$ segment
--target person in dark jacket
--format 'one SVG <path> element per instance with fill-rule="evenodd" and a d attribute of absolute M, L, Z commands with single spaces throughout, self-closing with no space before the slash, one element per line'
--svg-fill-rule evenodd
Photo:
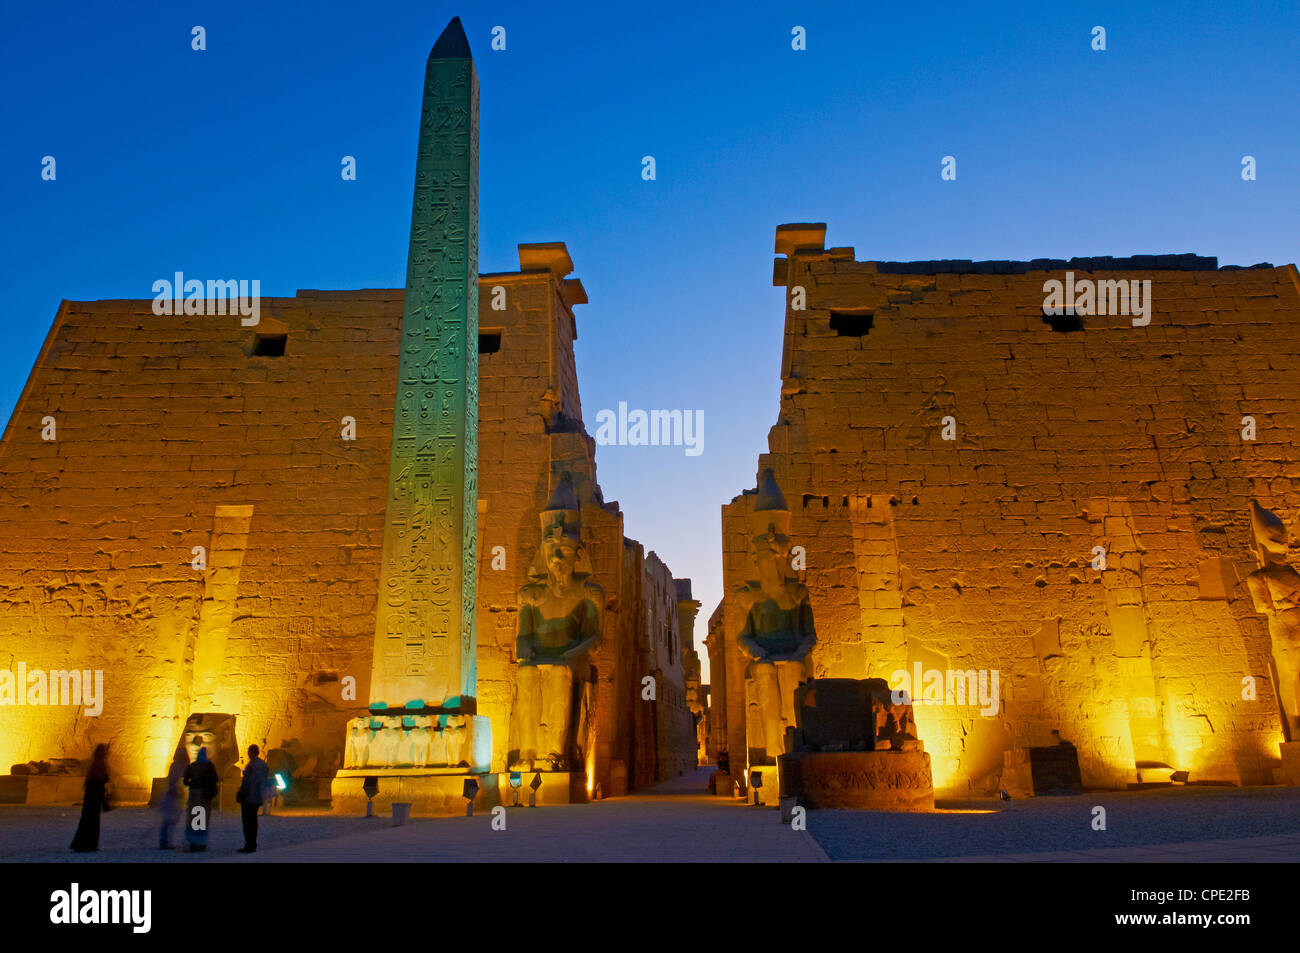
<path fill-rule="evenodd" d="M 185 835 L 191 851 L 201 851 L 206 850 L 212 815 L 212 803 L 217 793 L 219 780 L 215 767 L 209 759 L 206 748 L 200 748 L 196 760 L 185 771 L 183 782 L 189 790 L 187 815 L 185 821 Z"/>
<path fill-rule="evenodd" d="M 100 813 L 108 809 L 107 786 L 109 778 L 107 766 L 108 746 L 104 744 L 98 744 L 94 752 L 92 762 L 85 779 L 83 803 L 80 820 L 70 848 L 75 852 L 97 852 L 100 829 Z"/>
<path fill-rule="evenodd" d="M 241 786 L 237 795 L 237 799 L 241 806 L 241 815 L 245 840 L 244 846 L 240 849 L 239 853 L 254 853 L 257 848 L 258 822 L 258 813 L 263 803 L 269 784 L 269 770 L 266 762 L 259 758 L 259 747 L 255 744 L 248 747 L 249 762 L 243 771 Z"/>

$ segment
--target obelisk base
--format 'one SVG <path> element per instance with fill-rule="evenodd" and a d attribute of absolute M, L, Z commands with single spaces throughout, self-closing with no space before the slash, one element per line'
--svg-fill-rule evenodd
<path fill-rule="evenodd" d="M 520 785 L 518 789 L 518 806 L 529 805 L 529 795 L 533 794 L 533 805 L 541 806 L 586 803 L 591 800 L 591 793 L 587 790 L 588 778 L 584 772 L 543 771 L 539 772 L 520 772 Z M 515 805 L 515 791 L 511 789 L 510 780 L 511 774 L 507 772 L 496 776 L 502 804 L 510 806 Z M 540 773 L 541 783 L 536 789 L 531 789 L 531 783 Z"/>
<path fill-rule="evenodd" d="M 378 780 L 378 792 L 373 799 L 374 815 L 389 816 L 393 802 L 411 804 L 411 816 L 450 816 L 465 815 L 469 801 L 464 797 L 466 780 L 472 780 L 478 785 L 473 802 L 475 812 L 485 812 L 502 803 L 498 788 L 498 774 L 470 774 L 463 768 L 341 769 L 333 780 L 331 790 L 331 813 L 364 815 L 368 798 L 363 788 L 367 777 Z"/>

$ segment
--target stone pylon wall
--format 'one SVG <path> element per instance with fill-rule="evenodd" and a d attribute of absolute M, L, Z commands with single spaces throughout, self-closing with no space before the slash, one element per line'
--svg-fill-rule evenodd
<path fill-rule="evenodd" d="M 106 696 L 101 716 L 89 718 L 73 707 L 0 707 L 0 772 L 26 760 L 88 756 L 96 742 L 113 741 L 112 767 L 120 789 L 143 793 L 150 778 L 163 774 L 188 712 L 235 712 L 239 745 L 300 739 L 325 769 L 343 746 L 346 719 L 362 712 L 367 701 L 403 298 L 401 290 L 302 292 L 292 298 L 262 298 L 260 326 L 241 328 L 238 316 L 153 315 L 150 301 L 64 302 L 0 446 L 0 668 L 102 669 Z M 480 330 L 501 336 L 499 351 L 480 354 L 478 650 L 478 706 L 493 722 L 493 767 L 504 770 L 513 692 L 517 594 L 540 539 L 538 514 L 559 471 L 573 471 L 595 575 L 610 600 L 604 644 L 592 657 L 598 669 L 598 737 L 591 781 L 616 794 L 636 741 L 627 723 L 638 662 L 634 642 L 644 623 L 641 559 L 627 559 L 618 505 L 604 503 L 596 479 L 593 443 L 583 430 L 573 351 L 576 328 L 572 308 L 586 299 L 560 248 L 521 246 L 522 272 L 480 276 Z M 283 357 L 253 355 L 256 333 L 287 335 Z M 55 417 L 57 440 L 41 440 L 44 417 Z M 196 545 L 206 548 L 206 569 L 191 568 Z M 344 417 L 354 418 L 356 440 L 342 440 Z M 351 701 L 343 696 L 346 679 L 355 679 Z"/>
<path fill-rule="evenodd" d="M 1135 760 L 1160 760 L 1202 777 L 1268 784 L 1282 734 L 1269 669 L 1270 642 L 1241 582 L 1254 567 L 1248 525 L 1251 497 L 1292 523 L 1300 512 L 1296 449 L 1300 435 L 1300 296 L 1295 269 L 1077 271 L 1079 278 L 1152 280 L 1151 325 L 1134 328 L 1128 315 L 1088 316 L 1083 331 L 1055 332 L 1042 319 L 1045 279 L 1065 277 L 1059 271 L 1016 274 L 886 273 L 891 266 L 853 260 L 852 250 L 788 246 L 773 281 L 788 291 L 781 414 L 758 466 L 772 466 L 792 511 L 792 541 L 804 546 L 819 640 L 813 657 L 818 675 L 889 678 L 896 667 L 1000 671 L 1000 707 L 993 718 L 971 705 L 917 705 L 917 720 L 941 788 L 986 791 L 995 783 L 1009 747 L 1051 743 L 1052 729 L 1078 746 L 1085 784 L 1110 787 L 1132 780 Z M 743 516 L 751 498 L 744 494 L 723 509 L 725 591 L 743 581 Z M 866 334 L 843 333 L 845 319 L 872 316 Z M 743 728 L 730 716 L 731 749 L 742 750 Z M 1243 416 L 1256 420 L 1256 440 L 1242 440 Z M 726 614 L 730 665 L 737 622 Z M 1094 546 L 1106 550 L 1106 569 L 1093 569 Z M 790 307 L 796 286 L 806 294 L 806 310 Z M 955 440 L 943 440 L 944 417 L 954 418 Z M 1258 698 L 1242 698 L 1245 678 L 1253 679 Z M 728 685 L 729 716 L 740 698 Z"/>

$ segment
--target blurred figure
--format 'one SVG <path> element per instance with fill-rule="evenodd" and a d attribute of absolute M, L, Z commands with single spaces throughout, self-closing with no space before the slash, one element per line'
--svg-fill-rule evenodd
<path fill-rule="evenodd" d="M 159 836 L 159 845 L 162 850 L 171 850 L 171 836 L 181 814 L 181 798 L 183 781 L 191 760 L 184 745 L 178 747 L 168 773 L 166 789 L 160 806 L 161 820 Z"/>
<path fill-rule="evenodd" d="M 269 816 L 271 807 L 279 805 L 279 792 L 274 780 L 269 771 L 269 763 L 268 768 L 267 782 L 264 791 L 264 797 L 261 812 L 261 816 Z"/>
<path fill-rule="evenodd" d="M 107 763 L 108 749 L 107 744 L 98 744 L 94 752 L 92 762 L 85 779 L 83 804 L 80 820 L 70 848 L 75 852 L 97 852 L 100 829 L 100 813 L 109 809 L 107 797 L 107 786 L 109 779 Z"/>
<path fill-rule="evenodd" d="M 238 851 L 242 853 L 253 853 L 257 850 L 258 813 L 266 796 L 269 785 L 269 771 L 266 762 L 259 758 L 260 748 L 255 744 L 248 747 L 249 762 L 243 771 L 242 782 L 236 799 L 240 803 L 245 845 Z"/>
<path fill-rule="evenodd" d="M 218 777 L 215 767 L 209 759 L 206 748 L 200 748 L 194 763 L 190 764 L 184 773 L 183 782 L 189 789 L 187 811 L 185 823 L 185 835 L 191 851 L 201 851 L 206 850 L 212 816 L 211 807 L 218 790 Z"/>

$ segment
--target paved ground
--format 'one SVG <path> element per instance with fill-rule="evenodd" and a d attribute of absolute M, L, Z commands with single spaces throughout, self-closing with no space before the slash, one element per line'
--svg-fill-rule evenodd
<path fill-rule="evenodd" d="M 213 825 L 209 850 L 203 854 L 157 850 L 157 812 L 123 807 L 104 816 L 100 852 L 76 856 L 67 849 L 77 822 L 77 809 L 0 807 L 0 861 L 217 863 L 390 861 L 397 862 L 547 860 L 566 861 L 906 861 L 1293 861 L 1300 858 L 1300 789 L 1187 788 L 1004 802 L 965 802 L 945 812 L 921 815 L 829 811 L 809 813 L 807 833 L 781 825 L 777 811 L 701 794 L 708 772 L 703 769 L 637 796 L 583 805 L 507 809 L 507 830 L 494 832 L 488 812 L 469 818 L 414 819 L 404 827 L 392 828 L 387 818 L 368 819 L 290 810 L 262 819 L 261 850 L 251 857 L 234 853 L 242 841 L 238 816 L 218 816 Z M 1107 831 L 1092 831 L 1093 806 L 1106 807 Z"/>
<path fill-rule="evenodd" d="M 1132 792 L 1094 792 L 1079 796 L 962 803 L 953 807 L 992 813 L 903 814 L 831 811 L 815 812 L 809 817 L 809 830 L 832 860 L 946 860 L 956 858 L 1046 860 L 1300 860 L 1300 788 L 1240 788 L 1195 786 Z M 1094 807 L 1105 808 L 1106 830 L 1093 830 Z"/>

